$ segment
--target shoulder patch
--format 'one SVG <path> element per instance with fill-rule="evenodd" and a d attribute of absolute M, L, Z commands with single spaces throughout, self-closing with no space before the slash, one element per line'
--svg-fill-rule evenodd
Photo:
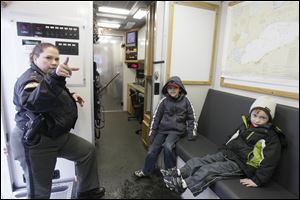
<path fill-rule="evenodd" d="M 29 89 L 35 88 L 40 84 L 37 82 L 30 82 L 26 84 L 24 88 L 24 90 Z"/>

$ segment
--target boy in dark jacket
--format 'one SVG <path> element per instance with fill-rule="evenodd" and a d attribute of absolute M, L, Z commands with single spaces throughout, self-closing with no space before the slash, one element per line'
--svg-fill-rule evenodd
<path fill-rule="evenodd" d="M 151 174 L 155 168 L 155 164 L 162 149 L 164 149 L 164 159 L 165 169 L 171 169 L 176 167 L 176 155 L 174 149 L 176 143 L 180 138 L 186 134 L 188 135 L 188 139 L 191 140 L 195 139 L 196 133 L 197 124 L 195 120 L 195 115 L 194 110 L 190 101 L 186 96 L 187 93 L 179 77 L 175 76 L 170 78 L 164 86 L 162 92 L 165 96 L 160 102 L 154 114 L 150 129 L 149 135 L 150 139 L 150 146 L 146 156 L 144 167 L 143 169 L 134 172 L 134 175 L 139 178 L 147 176 Z"/>
<path fill-rule="evenodd" d="M 161 170 L 167 187 L 180 193 L 184 192 L 186 188 L 190 189 L 195 197 L 210 185 L 217 180 L 245 175 L 247 178 L 240 179 L 240 183 L 248 187 L 257 187 L 262 186 L 268 182 L 278 164 L 280 158 L 282 146 L 282 141 L 284 141 L 284 137 L 280 129 L 272 124 L 275 112 L 276 104 L 267 97 L 264 96 L 257 99 L 252 105 L 250 109 L 250 118 L 242 117 L 243 123 L 220 150 L 218 153 L 190 159 L 182 168 L 170 170 Z"/>

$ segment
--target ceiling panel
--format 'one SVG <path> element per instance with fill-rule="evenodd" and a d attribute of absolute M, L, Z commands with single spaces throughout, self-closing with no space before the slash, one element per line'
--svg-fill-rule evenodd
<path fill-rule="evenodd" d="M 120 23 L 121 27 L 115 30 L 126 31 L 130 29 L 137 28 L 138 28 L 142 27 L 145 23 L 145 18 L 138 20 L 139 19 L 134 19 L 133 16 L 139 8 L 146 8 L 153 2 L 151 1 L 93 1 L 95 23 L 99 22 L 103 22 Z M 116 8 L 121 8 L 130 10 L 129 16 L 128 14 L 126 18 L 127 19 L 120 19 L 108 17 L 98 16 L 97 17 L 96 13 L 102 13 L 98 11 L 98 6 L 106 6 Z M 128 28 L 127 24 L 134 24 L 134 26 L 130 28 Z"/>

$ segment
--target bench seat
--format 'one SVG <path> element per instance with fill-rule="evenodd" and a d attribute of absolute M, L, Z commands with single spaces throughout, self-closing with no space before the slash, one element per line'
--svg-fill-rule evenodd
<path fill-rule="evenodd" d="M 279 199 L 299 199 L 299 109 L 278 104 L 277 108 L 274 123 L 280 127 L 286 135 L 288 143 L 288 149 L 284 151 L 279 165 L 271 181 L 265 187 L 251 188 L 246 187 L 239 183 L 239 178 L 234 178 L 216 181 L 209 188 L 217 194 L 221 198 L 258 198 L 262 199 L 266 198 Z M 198 136 L 196 141 L 189 141 L 185 138 L 179 141 L 176 146 L 177 155 L 185 162 L 194 157 L 200 157 L 217 152 L 219 147 L 227 141 L 229 136 L 241 123 L 241 114 L 247 114 L 254 99 L 210 89 L 208 93 L 198 121 Z M 229 119 L 228 115 L 232 116 Z"/>
<path fill-rule="evenodd" d="M 211 185 L 210 188 L 212 190 L 221 198 L 228 199 L 261 198 L 273 199 L 277 198 L 282 199 L 286 198 L 287 199 L 293 199 L 297 198 L 297 197 L 275 182 L 272 182 L 266 186 L 261 188 L 248 188 L 239 183 L 239 179 L 229 179 L 227 180 L 220 180 Z M 176 146 L 176 150 L 179 157 L 185 162 L 191 158 L 196 157 L 200 157 L 204 156 L 208 154 L 212 154 L 217 152 L 218 146 L 210 141 L 200 134 L 196 141 L 188 141 L 185 139 L 179 141 Z"/>

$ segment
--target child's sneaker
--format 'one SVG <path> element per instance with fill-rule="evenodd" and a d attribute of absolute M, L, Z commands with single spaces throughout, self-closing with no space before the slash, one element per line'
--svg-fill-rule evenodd
<path fill-rule="evenodd" d="M 170 176 L 166 176 L 164 177 L 164 181 L 165 183 L 167 188 L 171 189 L 169 190 L 174 190 L 179 193 L 183 193 L 186 189 L 186 187 L 183 187 L 182 183 L 183 181 L 181 177 L 174 177 Z"/>
<path fill-rule="evenodd" d="M 161 169 L 160 171 L 164 177 L 167 176 L 178 177 L 179 176 L 177 170 L 176 166 L 175 168 L 171 168 L 166 170 L 165 169 Z"/>
<path fill-rule="evenodd" d="M 142 170 L 138 170 L 134 172 L 134 175 L 139 178 L 147 177 L 148 176 L 144 174 Z"/>

